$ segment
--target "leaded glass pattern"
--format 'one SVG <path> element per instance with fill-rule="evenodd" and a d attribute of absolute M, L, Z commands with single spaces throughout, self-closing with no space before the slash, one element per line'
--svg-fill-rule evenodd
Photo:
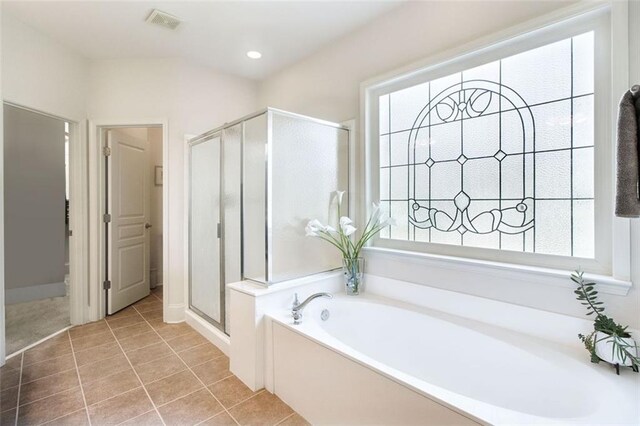
<path fill-rule="evenodd" d="M 594 256 L 594 34 L 590 32 L 480 66 L 384 95 L 379 97 L 379 127 L 380 199 L 398 223 L 380 233 L 383 238 L 589 258 Z"/>

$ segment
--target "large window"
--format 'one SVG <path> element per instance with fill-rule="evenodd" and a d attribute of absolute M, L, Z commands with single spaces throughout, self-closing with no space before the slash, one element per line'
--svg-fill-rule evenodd
<path fill-rule="evenodd" d="M 512 261 L 521 261 L 531 255 L 562 258 L 581 258 L 580 264 L 598 264 L 599 253 L 606 253 L 611 247 L 606 231 L 609 202 L 596 194 L 605 195 L 610 177 L 604 164 L 610 161 L 606 140 L 601 140 L 608 117 L 597 118 L 597 88 L 605 76 L 607 52 L 599 25 L 591 24 L 579 31 L 569 28 L 538 39 L 534 36 L 474 55 L 468 55 L 401 77 L 375 83 L 367 88 L 370 109 L 366 116 L 372 162 L 371 198 L 388 208 L 397 223 L 382 232 L 376 246 L 417 249 L 446 254 L 477 255 L 488 250 L 505 255 L 479 255 L 491 259 L 502 259 L 509 251 Z M 557 265 L 577 265 L 576 261 L 558 261 Z M 602 175 L 595 179 L 599 167 Z"/>

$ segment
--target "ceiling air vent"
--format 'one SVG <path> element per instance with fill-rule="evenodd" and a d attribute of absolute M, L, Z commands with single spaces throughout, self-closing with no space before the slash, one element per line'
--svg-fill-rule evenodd
<path fill-rule="evenodd" d="M 146 22 L 158 25 L 167 28 L 174 30 L 179 26 L 181 22 L 180 19 L 172 15 L 157 9 L 154 9 L 146 20 Z"/>

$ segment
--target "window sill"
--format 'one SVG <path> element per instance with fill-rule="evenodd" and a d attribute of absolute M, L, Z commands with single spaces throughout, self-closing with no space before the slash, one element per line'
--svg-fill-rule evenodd
<path fill-rule="evenodd" d="M 428 264 L 435 267 L 453 269 L 472 274 L 497 275 L 512 277 L 517 280 L 535 281 L 545 285 L 551 285 L 571 288 L 575 287 L 569 277 L 572 271 L 490 261 L 467 258 L 408 251 L 378 247 L 366 247 L 363 252 L 372 259 L 381 256 L 388 256 L 399 258 L 408 263 Z M 602 293 L 623 296 L 627 295 L 632 286 L 632 282 L 618 279 L 610 276 L 585 273 L 585 279 L 596 282 L 598 291 Z"/>

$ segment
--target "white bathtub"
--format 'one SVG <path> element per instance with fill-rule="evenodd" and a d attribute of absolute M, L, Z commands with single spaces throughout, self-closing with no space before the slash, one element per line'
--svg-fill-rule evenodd
<path fill-rule="evenodd" d="M 318 299 L 307 306 L 301 325 L 293 325 L 288 310 L 272 312 L 267 334 L 273 391 L 314 424 L 465 424 L 470 423 L 513 424 L 640 424 L 640 375 L 625 370 L 619 377 L 607 366 L 590 364 L 587 352 L 575 344 L 576 335 L 565 345 L 480 321 L 370 295 L 351 297 L 337 295 L 332 299 Z M 330 312 L 329 320 L 323 321 L 319 315 L 324 308 Z"/>

